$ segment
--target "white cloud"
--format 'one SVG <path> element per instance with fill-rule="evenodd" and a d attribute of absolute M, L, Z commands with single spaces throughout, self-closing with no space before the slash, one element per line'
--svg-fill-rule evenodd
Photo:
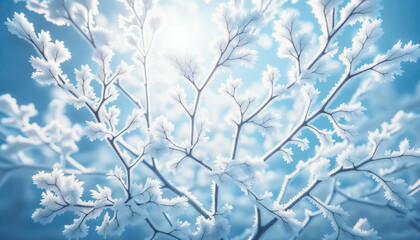
<path fill-rule="evenodd" d="M 271 37 L 268 35 L 264 33 L 263 34 L 262 33 L 257 41 L 258 45 L 262 46 L 261 47 L 265 49 L 269 49 L 271 48 L 273 43 Z"/>

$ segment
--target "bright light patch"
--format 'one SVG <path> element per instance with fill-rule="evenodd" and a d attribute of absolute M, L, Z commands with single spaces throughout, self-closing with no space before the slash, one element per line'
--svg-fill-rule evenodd
<path fill-rule="evenodd" d="M 197 5 L 194 1 L 185 1 L 180 10 L 178 5 L 169 4 L 161 7 L 161 13 L 164 18 L 163 27 L 158 31 L 159 37 L 157 40 L 162 49 L 176 54 L 179 53 L 188 54 L 194 52 L 203 52 L 202 49 L 208 49 L 216 33 L 216 26 L 208 19 L 211 19 L 211 14 L 200 11 Z"/>
<path fill-rule="evenodd" d="M 197 47 L 197 41 L 194 37 L 191 29 L 186 27 L 182 24 L 170 25 L 172 26 L 168 26 L 168 29 L 163 34 L 166 36 L 162 39 L 165 39 L 165 44 L 167 48 L 178 50 L 187 50 L 193 46 Z"/>

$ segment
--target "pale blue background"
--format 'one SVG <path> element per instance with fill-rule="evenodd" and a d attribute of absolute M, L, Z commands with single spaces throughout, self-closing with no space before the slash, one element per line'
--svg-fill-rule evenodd
<path fill-rule="evenodd" d="M 63 239 L 61 232 L 64 224 L 69 224 L 72 220 L 72 214 L 67 214 L 59 217 L 51 224 L 44 226 L 32 222 L 30 215 L 39 204 L 40 192 L 30 183 L 33 172 L 28 171 L 25 178 L 19 177 L 11 177 L 5 185 L 0 186 L 0 239 Z M 51 98 L 50 93 L 51 87 L 40 86 L 30 77 L 33 70 L 28 61 L 30 55 L 34 54 L 32 47 L 24 41 L 9 33 L 4 24 L 0 24 L 0 95 L 10 93 L 17 99 L 20 104 L 34 103 L 40 112 L 46 109 Z M 384 35 L 379 43 L 379 48 L 383 53 L 399 40 L 405 43 L 411 40 L 415 43 L 420 43 L 420 19 L 419 15 L 420 9 L 420 0 L 386 0 L 382 2 L 384 9 L 381 13 L 383 21 Z M 0 23 L 12 17 L 14 12 L 24 12 L 28 19 L 34 23 L 36 29 L 49 29 L 54 39 L 65 40 L 67 46 L 71 49 L 79 49 L 72 52 L 72 62 L 79 63 L 90 57 L 91 50 L 83 40 L 69 27 L 57 27 L 45 21 L 43 17 L 26 10 L 23 3 L 16 4 L 11 1 L 0 0 Z M 409 64 L 403 64 L 404 75 L 392 83 L 396 90 L 401 93 L 414 93 L 414 87 L 420 80 L 419 64 Z M 131 227 L 122 237 L 136 239 L 142 238 L 142 230 L 135 227 Z M 308 13 L 312 12 L 303 0 L 298 4 L 303 7 L 302 12 Z M 97 236 L 91 227 L 88 239 L 92 239 Z M 87 142 L 83 139 L 80 149 L 85 150 Z M 73 73 L 73 67 L 66 67 L 63 71 Z M 86 112 L 78 113 L 70 109 L 70 114 L 86 114 Z M 312 16 L 306 16 L 302 17 L 312 20 Z M 43 122 L 42 118 L 38 117 L 34 119 Z M 237 233 L 241 229 L 231 229 Z M 109 1 L 103 1 L 103 4 Z"/>

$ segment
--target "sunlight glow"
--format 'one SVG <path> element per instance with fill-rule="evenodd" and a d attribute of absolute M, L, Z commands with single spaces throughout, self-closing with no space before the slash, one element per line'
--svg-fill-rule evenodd
<path fill-rule="evenodd" d="M 185 25 L 180 23 L 174 26 L 169 27 L 163 34 L 168 36 L 164 36 L 166 48 L 167 47 L 173 49 L 179 50 L 181 51 L 190 49 L 192 47 L 197 47 L 198 44 L 196 39 L 195 39 L 193 34 L 192 29 L 188 28 L 185 27 Z"/>
<path fill-rule="evenodd" d="M 165 18 L 162 28 L 159 31 L 159 38 L 161 42 L 159 44 L 163 49 L 173 53 L 194 53 L 201 49 L 208 49 L 211 42 L 216 31 L 216 26 L 210 21 L 211 14 L 208 12 L 200 12 L 197 4 L 193 1 L 185 1 L 181 11 L 179 6 L 176 8 L 171 4 L 161 7 L 161 13 Z M 202 29 L 204 25 L 206 29 Z"/>

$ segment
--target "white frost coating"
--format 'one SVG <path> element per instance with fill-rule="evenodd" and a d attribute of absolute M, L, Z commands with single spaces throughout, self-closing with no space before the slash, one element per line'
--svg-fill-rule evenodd
<path fill-rule="evenodd" d="M 64 115 L 61 107 L 66 105 L 64 102 L 57 99 L 53 100 L 49 106 L 49 111 L 53 119 L 48 121 L 46 125 L 42 126 L 30 119 L 37 115 L 37 111 L 32 103 L 25 105 L 18 105 L 15 99 L 6 93 L 5 95 L 0 96 L 0 111 L 8 116 L 1 119 L 1 123 L 9 128 L 20 129 L 19 133 L 14 134 L 10 133 L 5 139 L 5 143 L 1 145 L 2 154 L 5 158 L 9 158 L 17 164 L 23 164 L 23 167 L 29 167 L 37 162 L 28 157 L 27 154 L 34 149 L 40 150 L 44 150 L 48 149 L 57 154 L 58 154 L 60 163 L 56 163 L 55 167 L 64 167 L 67 161 L 78 170 L 84 172 L 89 170 L 69 156 L 79 150 L 76 144 L 80 139 L 81 131 L 81 127 L 77 124 L 72 125 Z M 12 170 L 19 165 L 12 164 L 9 168 Z"/>
<path fill-rule="evenodd" d="M 342 0 L 311 0 L 307 3 L 312 7 L 312 11 L 316 18 L 317 18 L 319 25 L 321 25 L 321 29 L 323 34 L 326 35 L 331 31 L 332 27 L 332 23 L 328 22 L 326 22 L 326 17 L 324 16 L 328 16 L 328 17 L 332 16 L 333 11 L 336 11 L 336 8 L 344 1 Z M 334 22 L 337 19 L 333 19 Z"/>
<path fill-rule="evenodd" d="M 122 60 L 118 66 L 116 68 L 114 78 L 117 78 L 124 79 L 130 76 L 131 72 L 134 71 L 134 67 L 128 64 L 124 61 Z"/>
<path fill-rule="evenodd" d="M 358 119 L 363 115 L 363 111 L 367 109 L 366 108 L 362 106 L 361 102 L 358 102 L 354 104 L 347 104 L 343 103 L 338 107 L 334 109 L 329 111 L 333 116 L 335 119 L 339 120 L 343 118 L 347 121 L 353 121 Z"/>
<path fill-rule="evenodd" d="M 382 8 L 379 4 L 379 0 L 351 0 L 345 7 L 340 10 L 340 21 L 338 25 L 342 24 L 345 22 L 351 25 L 352 25 L 358 21 L 365 21 L 369 19 L 375 19 L 378 15 L 379 17 L 379 12 Z"/>
<path fill-rule="evenodd" d="M 356 72 L 362 73 L 365 72 L 369 73 L 369 76 L 375 81 L 386 81 L 393 80 L 396 75 L 402 75 L 401 62 L 416 62 L 420 54 L 419 44 L 413 44 L 411 41 L 403 46 L 401 41 L 399 41 L 386 54 L 376 56 L 372 63 L 361 66 Z"/>
<path fill-rule="evenodd" d="M 378 232 L 372 228 L 371 227 L 366 218 L 360 218 L 356 223 L 353 228 L 353 230 L 363 236 L 364 239 L 372 239 L 372 240 L 376 239 L 380 239 L 379 235 L 378 237 Z"/>
<path fill-rule="evenodd" d="M 297 232 L 298 229 L 302 227 L 302 223 L 298 220 L 296 218 L 296 213 L 292 210 L 284 210 L 284 206 L 280 205 L 276 202 L 274 202 L 273 205 L 273 210 L 277 216 L 277 218 L 286 224 L 287 224 L 287 228 L 290 228 L 292 231 Z"/>
<path fill-rule="evenodd" d="M 107 78 L 108 74 L 110 74 L 110 63 L 114 54 L 112 50 L 108 47 L 107 46 L 103 46 L 96 50 L 94 54 L 92 59 L 98 64 L 98 71 L 96 75 L 98 79 L 105 83 L 108 79 Z"/>
<path fill-rule="evenodd" d="M 153 122 L 151 127 L 148 142 L 149 140 L 149 150 L 151 155 L 154 156 L 162 156 L 168 152 L 169 148 L 170 141 L 174 140 L 172 135 L 171 134 L 174 129 L 174 127 L 172 123 L 168 121 L 168 119 L 162 115 L 155 119 L 155 121 Z"/>
<path fill-rule="evenodd" d="M 109 107 L 105 113 L 103 115 L 106 120 L 114 129 L 116 125 L 117 125 L 119 121 L 120 109 L 114 105 L 110 107 Z"/>
<path fill-rule="evenodd" d="M 112 190 L 108 187 L 102 187 L 98 185 L 96 185 L 98 191 L 94 190 L 90 190 L 91 192 L 92 198 L 97 200 L 96 201 L 95 206 L 98 207 L 102 207 L 104 206 L 111 201 L 113 201 L 112 196 Z"/>
<path fill-rule="evenodd" d="M 360 147 L 356 147 L 353 145 L 348 145 L 346 149 L 339 154 L 336 159 L 337 163 L 341 166 L 345 167 L 350 167 L 356 165 L 363 159 L 367 157 L 369 153 L 369 149 L 365 147 L 361 146 Z"/>
<path fill-rule="evenodd" d="M 240 188 L 245 192 L 247 192 L 247 189 L 252 188 L 253 183 L 263 176 L 263 172 L 266 167 L 266 165 L 261 158 L 251 158 L 249 157 L 237 159 L 237 161 L 233 161 L 229 159 L 220 157 L 215 160 L 215 166 L 212 173 L 214 180 L 218 183 L 223 183 L 231 180 L 232 179 L 236 179 Z"/>
<path fill-rule="evenodd" d="M 36 115 L 37 113 L 36 109 L 35 109 L 33 104 L 18 106 L 16 99 L 15 99 L 9 94 L 5 94 L 0 96 L 0 111 L 14 118 L 18 118 L 22 121 L 24 122 L 28 122 L 30 118 Z"/>
<path fill-rule="evenodd" d="M 39 83 L 49 85 L 60 82 L 59 81 L 59 77 L 62 73 L 60 67 L 57 63 L 51 62 L 46 61 L 37 57 L 37 58 L 32 57 L 30 61 L 32 65 L 36 70 L 37 71 L 32 74 L 32 78 L 33 78 L 39 82 Z"/>
<path fill-rule="evenodd" d="M 81 70 L 75 69 L 75 74 L 77 82 L 77 89 L 80 95 L 85 96 L 91 99 L 94 95 L 93 89 L 90 85 L 90 82 L 93 80 L 94 76 L 91 72 L 90 66 L 86 65 L 82 65 L 80 69 Z"/>
<path fill-rule="evenodd" d="M 319 159 L 310 165 L 310 171 L 312 178 L 316 179 L 317 180 L 324 180 L 329 177 L 329 171 L 330 163 L 329 159 L 325 158 L 321 158 Z"/>
<path fill-rule="evenodd" d="M 143 118 L 144 112 L 143 110 L 135 109 L 130 116 L 129 115 L 126 121 L 125 126 L 124 128 L 126 132 L 130 132 L 142 126 L 143 122 Z"/>
<path fill-rule="evenodd" d="M 321 130 L 311 126 L 310 131 L 311 129 L 318 139 L 320 143 L 320 148 L 319 146 L 318 152 L 323 153 L 321 152 L 327 151 L 333 147 L 335 142 L 335 141 L 332 136 L 334 132 L 326 129 L 323 129 Z"/>
<path fill-rule="evenodd" d="M 370 174 L 372 173 L 367 172 L 367 175 L 370 176 L 382 186 L 385 191 L 384 195 L 387 200 L 391 201 L 394 205 L 403 209 L 408 209 L 412 207 L 412 206 L 416 201 L 412 196 L 408 195 L 408 187 L 406 183 L 403 179 L 389 179 L 383 178 L 375 174 Z"/>
<path fill-rule="evenodd" d="M 324 240 L 332 239 L 336 239 L 340 237 L 347 239 L 367 239 L 365 240 L 381 239 L 377 236 L 377 232 L 369 226 L 366 219 L 360 219 L 353 228 L 349 227 L 343 219 L 347 214 L 340 206 L 327 205 L 318 198 L 311 197 L 311 202 L 318 208 L 319 208 L 324 216 L 329 219 L 334 230 L 334 233 L 324 235 Z"/>
<path fill-rule="evenodd" d="M 346 66 L 352 68 L 353 71 L 356 67 L 374 45 L 373 45 L 383 34 L 381 26 L 382 20 L 368 20 L 363 22 L 362 26 L 359 31 L 356 35 L 352 40 L 352 48 L 345 48 L 340 56 L 340 60 L 343 61 Z"/>
<path fill-rule="evenodd" d="M 291 163 L 293 160 L 293 156 L 292 158 L 293 153 L 292 148 L 284 148 L 280 151 L 286 163 Z"/>
<path fill-rule="evenodd" d="M 220 215 L 217 216 L 211 219 L 207 219 L 202 216 L 197 217 L 197 221 L 196 223 L 197 227 L 197 231 L 193 234 L 193 239 L 222 239 L 227 238 L 228 235 L 231 227 L 227 220 L 224 216 Z"/>
<path fill-rule="evenodd" d="M 83 202 L 80 198 L 83 192 L 83 187 L 82 189 L 83 182 L 76 180 L 74 175 L 70 176 L 65 176 L 62 170 L 55 169 L 52 173 L 46 173 L 42 171 L 33 177 L 34 184 L 35 184 L 40 188 L 47 190 L 42 194 L 43 198 L 41 204 L 44 208 L 39 208 L 33 213 L 32 218 L 35 222 L 39 222 L 43 224 L 46 224 L 52 221 L 55 216 L 60 215 L 67 211 L 82 212 L 84 207 L 89 208 L 91 207 L 89 203 Z M 71 225 L 66 225 L 65 227 L 64 234 L 69 238 L 77 238 L 86 236 L 88 227 L 84 224 L 87 219 L 96 218 L 100 213 L 92 210 L 85 218 L 75 219 L 75 222 Z"/>
<path fill-rule="evenodd" d="M 279 71 L 276 67 L 271 66 L 267 64 L 267 70 L 266 70 L 263 72 L 262 81 L 268 88 L 271 88 L 276 85 L 277 82 L 281 76 L 280 72 Z"/>
<path fill-rule="evenodd" d="M 34 27 L 32 23 L 28 22 L 28 21 L 23 13 L 19 13 L 18 15 L 15 11 L 14 16 L 11 21 L 8 17 L 6 24 L 7 27 L 9 31 L 10 32 L 15 35 L 29 42 L 34 39 L 36 39 Z"/>
<path fill-rule="evenodd" d="M 312 44 L 313 36 L 310 32 L 310 28 L 305 27 L 304 23 L 299 21 L 299 16 L 298 12 L 290 10 L 282 12 L 280 20 L 275 22 L 275 24 L 273 36 L 279 44 L 278 53 L 277 52 L 278 57 L 283 58 L 288 58 L 292 60 L 292 61 L 296 61 L 300 71 L 302 66 L 303 60 L 311 44 Z"/>
<path fill-rule="evenodd" d="M 85 129 L 85 133 L 88 138 L 92 141 L 96 139 L 103 140 L 106 138 L 111 136 L 111 134 L 108 130 L 105 124 L 106 123 L 97 123 L 90 121 L 88 121 L 86 122 L 87 126 Z"/>
<path fill-rule="evenodd" d="M 229 37 L 227 41 L 224 39 L 218 39 L 216 42 L 216 51 L 220 54 L 220 58 L 218 61 L 218 65 L 226 67 L 230 67 L 235 61 L 247 67 L 251 67 L 255 64 L 257 57 L 257 51 L 254 50 L 248 47 L 250 43 L 256 41 L 255 36 L 258 30 L 260 21 L 261 21 L 263 13 L 258 11 L 251 11 L 245 8 L 243 1 L 233 1 L 233 0 L 226 3 L 221 3 L 218 8 L 213 20 L 223 31 L 227 31 Z"/>
<path fill-rule="evenodd" d="M 54 43 L 50 43 L 48 46 L 48 48 L 46 50 L 47 59 L 50 61 L 56 62 L 57 64 L 61 64 L 61 63 L 66 61 L 70 59 L 71 57 L 71 55 L 68 49 L 64 47 L 64 42 L 56 40 Z"/>
<path fill-rule="evenodd" d="M 99 2 L 96 0 L 70 0 L 66 1 L 56 0 L 27 0 L 27 8 L 39 14 L 45 15 L 46 20 L 51 22 L 59 26 L 70 23 L 74 19 L 81 24 L 86 22 L 82 21 L 87 18 L 87 13 L 94 15 L 98 14 L 98 6 Z"/>

